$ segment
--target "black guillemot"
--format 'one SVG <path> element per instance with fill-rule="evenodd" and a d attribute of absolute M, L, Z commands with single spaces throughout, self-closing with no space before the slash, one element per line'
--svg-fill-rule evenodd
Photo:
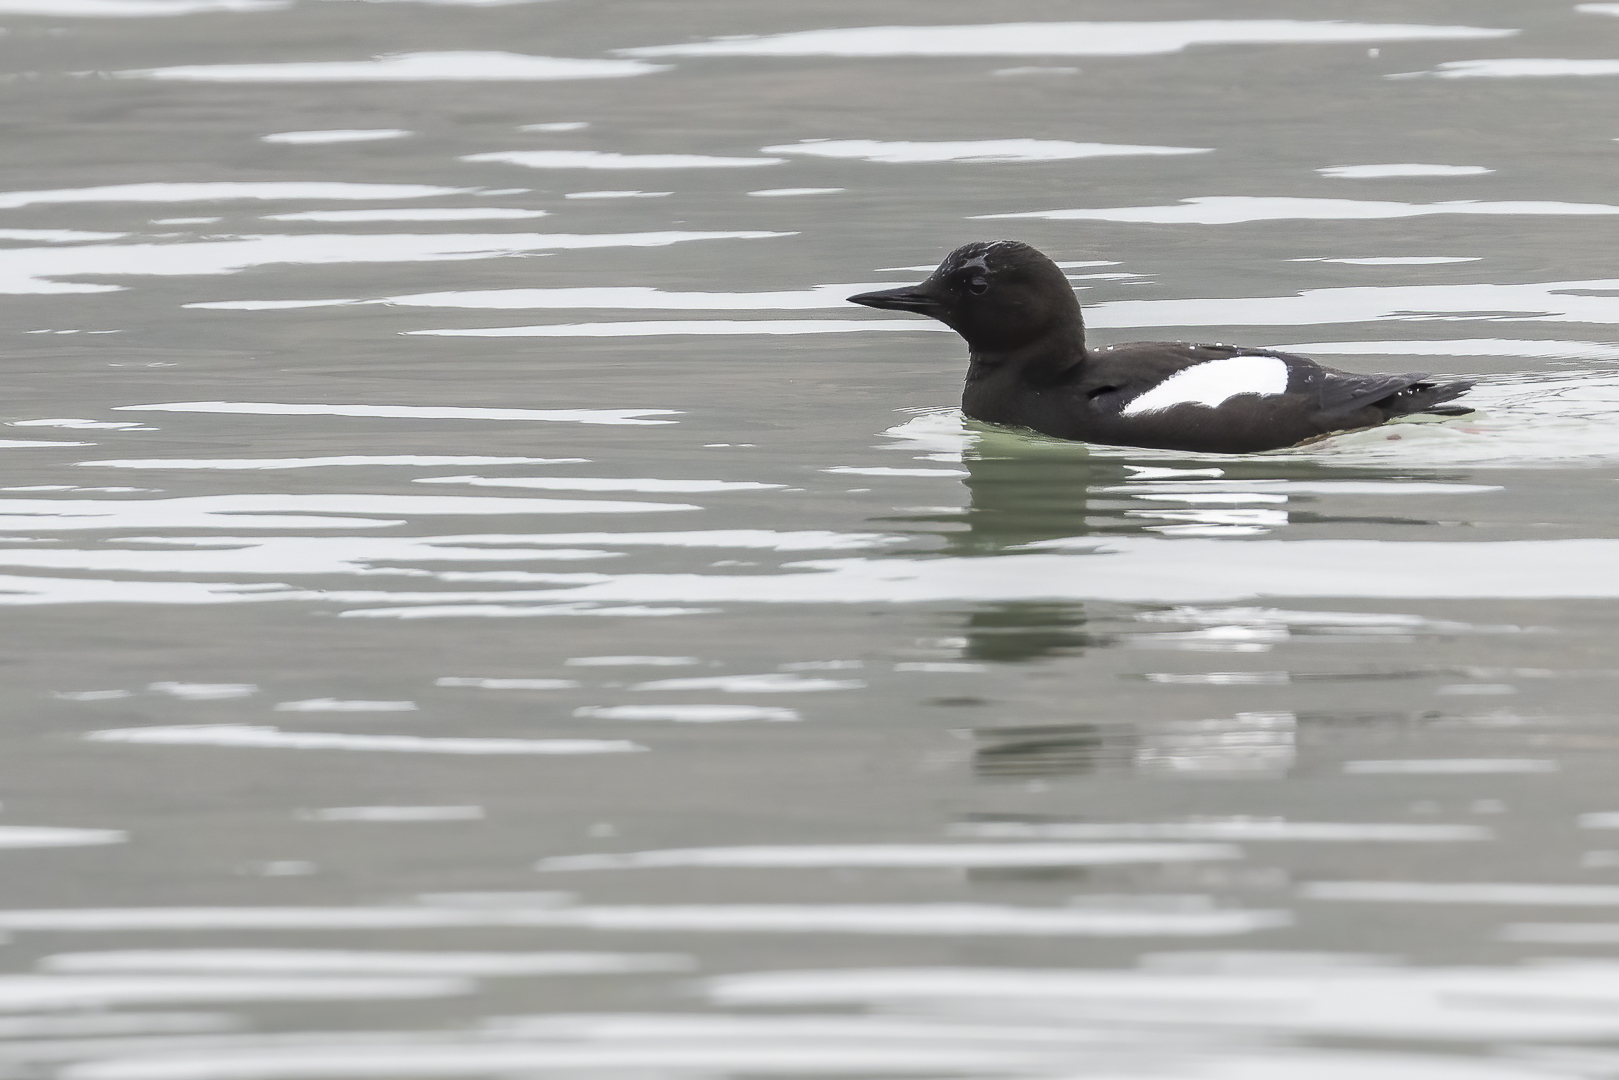
<path fill-rule="evenodd" d="M 1301 356 L 1259 348 L 1165 342 L 1137 342 L 1087 349 L 1080 305 L 1063 271 L 1041 252 L 1016 240 L 969 243 L 950 253 L 928 279 L 918 285 L 855 295 L 849 301 L 875 308 L 916 312 L 943 322 L 965 339 L 971 352 L 961 406 L 967 418 L 1025 428 L 1058 438 L 1112 445 L 1212 453 L 1247 453 L 1290 447 L 1331 434 L 1375 427 L 1409 414 L 1463 415 L 1472 409 L 1442 405 L 1471 389 L 1472 381 L 1431 382 L 1425 373 L 1360 375 L 1327 368 Z"/>

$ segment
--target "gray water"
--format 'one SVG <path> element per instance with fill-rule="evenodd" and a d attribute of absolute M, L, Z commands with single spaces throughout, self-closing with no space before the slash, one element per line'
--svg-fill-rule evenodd
<path fill-rule="evenodd" d="M 1619 459 L 1618 5 L 1512 0 L 915 3 L 371 3 L 354 0 L 0 0 L 5 140 L 0 225 L 5 387 L 0 557 L 5 617 L 0 1076 L 115 1080 L 963 1078 L 967 1080 L 1535 1080 L 1619 1077 L 1619 796 L 1614 793 Z M 1232 459 L 1063 444 L 965 424 L 956 410 L 964 347 L 934 323 L 846 306 L 849 293 L 913 281 L 962 241 L 1020 237 L 1068 265 L 1097 343 L 1155 337 L 1294 347 L 1343 368 L 1481 375 L 1477 416 L 1343 437 L 1307 449 Z"/>

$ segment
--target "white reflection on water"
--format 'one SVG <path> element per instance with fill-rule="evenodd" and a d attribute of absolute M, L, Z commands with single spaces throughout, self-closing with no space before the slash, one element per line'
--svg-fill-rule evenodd
<path fill-rule="evenodd" d="M 1611 812 L 1594 812 L 1581 814 L 1578 819 L 1579 828 L 1605 829 L 1619 829 L 1619 813 Z"/>
<path fill-rule="evenodd" d="M 700 1016 L 573 1016 L 528 1022 L 514 1038 L 491 1035 L 428 1037 L 402 1032 L 347 1039 L 311 1034 L 294 1045 L 262 1038 L 167 1040 L 165 1044 L 110 1048 L 105 1060 L 87 1061 L 57 1074 L 72 1080 L 294 1080 L 298 1078 L 504 1076 L 540 1069 L 548 1076 L 699 1077 L 729 1080 L 760 1076 L 961 1076 L 987 1080 L 1114 1080 L 1150 1075 L 1158 1080 L 1393 1080 L 1567 1080 L 1570 1073 L 1426 1054 L 1303 1049 L 1190 1047 L 1179 1033 L 1022 1022 L 1014 1018 L 1001 1024 L 930 1018 L 830 1018 L 818 1015 L 723 1019 Z"/>
<path fill-rule="evenodd" d="M 733 157 L 687 154 L 632 154 L 578 150 L 559 150 L 555 151 L 506 151 L 464 155 L 460 160 L 471 162 L 497 162 L 533 168 L 630 170 L 647 169 L 722 168 L 754 167 L 781 164 L 784 159 L 772 157 Z"/>
<path fill-rule="evenodd" d="M 1513 923 L 1504 925 L 1497 933 L 1497 940 L 1518 943 L 1569 945 L 1608 945 L 1619 944 L 1619 923 L 1580 923 L 1556 922 L 1552 923 Z"/>
<path fill-rule="evenodd" d="M 42 957 L 39 969 L 51 973 L 174 972 L 373 974 L 497 976 L 584 974 L 691 970 L 691 958 L 677 954 L 574 952 L 482 952 L 227 948 L 213 949 L 124 950 L 101 952 L 58 953 Z"/>
<path fill-rule="evenodd" d="M 826 691 L 864 688 L 867 683 L 857 680 L 838 680 L 819 678 L 807 678 L 790 674 L 767 673 L 761 674 L 663 679 L 635 684 L 628 688 L 633 691 L 666 691 L 715 689 L 735 693 L 782 693 Z"/>
<path fill-rule="evenodd" d="M 461 537 L 456 539 L 469 544 L 536 546 L 583 544 L 693 548 L 713 547 L 770 550 L 779 552 L 870 549 L 906 543 L 903 537 L 872 533 L 844 533 L 811 530 L 791 531 L 774 531 L 762 529 L 711 530 L 710 531 L 546 534 L 505 536 Z M 618 662 L 629 662 L 630 658 L 623 658 Z"/>
<path fill-rule="evenodd" d="M 321 1045 L 332 1040 L 316 1037 L 299 1047 L 247 1043 L 244 1048 L 153 1046 L 147 1054 L 79 1065 L 59 1075 L 77 1080 L 286 1080 L 297 1077 L 431 1077 L 503 1075 L 539 1069 L 551 1075 L 603 1075 L 615 1077 L 681 1076 L 730 1077 L 771 1075 L 804 1076 L 913 1076 L 921 1072 L 981 1078 L 990 1070 L 1015 1069 L 1021 1079 L 1029 1068 L 1061 1065 L 1055 1056 L 1018 1049 L 984 1049 L 959 1045 L 847 1046 L 830 1043 L 814 1030 L 797 1039 L 771 1039 L 765 1044 L 737 1040 L 734 1036 L 701 1038 L 678 1034 L 628 1040 L 622 1037 L 583 1043 L 575 1036 L 563 1036 L 555 1043 L 469 1037 L 432 1040 L 383 1034 L 371 1045 L 348 1040 L 337 1046 Z M 1479 1077 L 1475 1080 L 1526 1080 L 1520 1076 Z"/>
<path fill-rule="evenodd" d="M 408 515 L 540 513 L 630 513 L 698 510 L 703 508 L 692 504 L 503 497 L 342 494 L 241 494 L 151 499 L 0 499 L 0 532 L 35 531 L 51 532 L 114 528 L 337 528 L 398 525 L 402 519 L 350 516 L 363 514 Z"/>
<path fill-rule="evenodd" d="M 1195 602 L 1268 596 L 1453 597 L 1614 597 L 1619 587 L 1606 569 L 1619 554 L 1619 544 L 1610 540 L 1436 542 L 1162 539 L 1115 536 L 1084 541 L 1092 550 L 1080 554 L 1010 553 L 991 559 L 961 557 L 824 560 L 786 565 L 781 573 L 695 574 L 545 575 L 549 589 L 469 592 L 314 591 L 277 584 L 112 581 L 81 578 L 6 577 L 0 603 L 21 604 L 104 601 L 190 603 L 309 601 L 417 606 L 349 612 L 381 617 L 670 614 L 683 609 L 648 605 L 676 603 L 879 603 L 1035 599 L 1099 599 L 1132 602 Z M 350 562 L 396 557 L 382 552 L 410 550 L 381 541 L 372 555 L 364 538 L 348 538 L 329 555 L 314 538 L 267 539 L 257 553 L 221 552 L 212 563 L 171 557 L 182 553 L 24 549 L 4 553 L 5 561 L 17 566 L 205 572 L 218 570 L 298 572 L 328 567 L 338 551 Z M 1207 643 L 1218 651 L 1255 651 L 1290 636 L 1285 625 L 1268 621 L 1256 628 L 1238 618 L 1205 631 L 1158 636 L 1142 644 Z M 330 525 L 332 518 L 264 515 L 253 523 L 265 527 Z M 640 539 L 634 534 L 579 534 L 567 539 L 617 543 Z M 318 561 L 289 565 L 286 560 L 310 551 Z M 17 528 L 39 528 L 36 519 L 18 518 Z M 231 515 L 220 520 L 239 527 L 247 518 Z M 75 528 L 105 527 L 85 518 Z M 495 557 L 529 558 L 528 552 Z"/>
<path fill-rule="evenodd" d="M 571 715 L 583 719 L 638 721 L 665 721 L 679 723 L 721 723 L 754 721 L 777 722 L 791 722 L 803 719 L 797 711 L 789 708 L 736 705 L 685 704 L 681 705 L 624 706 L 588 706 L 575 709 Z"/>
<path fill-rule="evenodd" d="M 91 550 L 47 549 L 0 549 L 0 565 L 142 573 L 225 574 L 319 574 L 342 573 L 371 576 L 442 577 L 442 573 L 425 569 L 419 564 L 449 562 L 573 561 L 614 557 L 619 552 L 544 546 L 546 538 L 510 537 L 257 537 L 210 535 L 206 537 L 127 537 L 121 543 L 181 549 L 157 551 L 110 547 Z"/>
<path fill-rule="evenodd" d="M 291 5 L 289 0 L 0 0 L 0 14 L 32 15 L 73 18 L 158 17 L 178 16 L 203 12 L 251 12 L 280 10 Z"/>
<path fill-rule="evenodd" d="M 1254 685 L 1290 685 L 1293 680 L 1290 672 L 1248 672 L 1157 673 L 1149 673 L 1144 676 L 1147 682 L 1172 685 L 1216 685 L 1223 686 Z"/>
<path fill-rule="evenodd" d="M 700 660 L 694 657 L 662 656 L 627 656 L 597 656 L 568 658 L 563 662 L 568 666 L 688 666 L 698 664 Z"/>
<path fill-rule="evenodd" d="M 1253 653 L 1270 651 L 1276 644 L 1288 642 L 1292 636 L 1287 626 L 1276 622 L 1248 620 L 1237 617 L 1230 621 L 1198 630 L 1134 634 L 1127 641 L 1129 647 L 1204 652 L 1238 652 Z"/>
<path fill-rule="evenodd" d="M 184 683 L 172 681 L 158 681 L 148 685 L 147 690 L 151 692 L 165 693 L 183 700 L 198 701 L 231 700 L 249 697 L 257 693 L 259 689 L 256 684 L 216 684 Z"/>
<path fill-rule="evenodd" d="M 1220 936 L 1244 934 L 1290 925 L 1292 917 L 1285 911 L 1222 909 L 1154 912 L 1133 905 L 1119 909 L 1047 908 L 962 903 L 841 905 L 750 904 L 598 906 L 553 909 L 527 917 L 524 924 L 614 931 L 671 931 L 816 934 L 827 933 L 921 936 L 1074 936 L 1085 937 Z"/>
<path fill-rule="evenodd" d="M 499 902 L 498 894 L 488 903 L 382 907 L 214 907 L 0 910 L 0 930 L 70 932 L 249 930 L 387 930 L 468 927 L 550 927 L 608 931 L 819 934 L 828 933 L 923 936 L 1192 937 L 1239 935 L 1288 926 L 1292 919 L 1288 911 L 1232 909 L 1193 904 L 1157 911 L 1137 897 L 1116 897 L 1118 907 L 1042 907 L 963 903 L 819 904 L 572 905 L 565 894 L 545 894 L 546 903 Z"/>
<path fill-rule="evenodd" d="M 1121 823 L 992 821 L 958 823 L 950 828 L 951 835 L 999 839 L 1098 840 L 1195 840 L 1316 842 L 1446 842 L 1490 840 L 1495 836 L 1492 830 L 1475 825 L 1341 822 L 1303 822 L 1264 818 L 1239 817 L 1163 822 L 1125 822 Z"/>
<path fill-rule="evenodd" d="M 424 52 L 380 55 L 368 60 L 247 64 L 196 65 L 121 71 L 115 74 L 127 78 L 212 82 L 354 82 L 381 81 L 542 81 L 629 77 L 669 70 L 668 65 L 657 65 L 631 60 L 571 59 L 497 52 Z"/>
<path fill-rule="evenodd" d="M 262 142 L 301 145 L 373 141 L 405 137 L 414 133 L 403 129 L 325 129 L 323 130 L 291 131 L 268 134 L 260 137 Z"/>
<path fill-rule="evenodd" d="M 344 455 L 325 457 L 206 459 L 135 459 L 127 458 L 74 462 L 78 466 L 172 470 L 277 470 L 306 468 L 392 465 L 425 467 L 496 465 L 559 464 L 586 463 L 588 458 L 545 458 L 411 455 Z"/>
<path fill-rule="evenodd" d="M 1251 596 L 1466 597 L 1619 597 L 1619 581 L 1607 570 L 1619 555 L 1619 542 L 1601 539 L 1537 541 L 1417 542 L 1355 540 L 1287 541 L 1113 537 L 1085 540 L 1093 549 L 1085 554 L 1004 554 L 992 559 L 958 557 L 821 560 L 787 565 L 783 573 L 717 574 L 622 574 L 603 581 L 554 590 L 552 602 L 912 603 L 947 600 L 1086 599 L 1175 602 L 1233 600 Z"/>
<path fill-rule="evenodd" d="M 133 1004 L 202 1001 L 316 1001 L 430 998 L 468 994 L 475 984 L 462 978 L 420 976 L 381 978 L 327 976 L 305 977 L 265 975 L 236 977 L 232 976 L 151 975 L 133 976 L 0 975 L 0 1008 L 10 1011 L 106 1007 Z"/>
<path fill-rule="evenodd" d="M 1124 22 L 1036 22 L 974 25 L 888 26 L 808 30 L 772 35 L 734 36 L 703 42 L 616 50 L 628 56 L 839 56 L 843 57 L 958 56 L 1115 56 L 1175 53 L 1193 45 L 1230 44 L 1267 44 L 1486 39 L 1513 36 L 1517 30 L 1470 27 L 1287 20 L 1231 20 Z"/>
<path fill-rule="evenodd" d="M 417 208 L 402 207 L 385 209 L 308 211 L 282 214 L 264 215 L 264 220 L 281 221 L 358 222 L 385 221 L 445 221 L 529 219 L 548 216 L 550 211 L 530 209 L 495 207 L 463 207 Z"/>
<path fill-rule="evenodd" d="M 1339 166 L 1321 168 L 1316 171 L 1327 177 L 1360 179 L 1367 178 L 1454 176 L 1477 175 L 1492 173 L 1492 169 L 1481 166 L 1467 166 L 1409 163 L 1392 164 Z"/>
<path fill-rule="evenodd" d="M 100 421 L 83 418 L 42 418 L 30 420 L 17 420 L 8 422 L 8 426 L 41 427 L 53 427 L 73 429 L 129 430 L 158 430 L 154 428 L 144 426 L 136 422 L 116 422 Z"/>
<path fill-rule="evenodd" d="M 1498 58 L 1447 62 L 1440 64 L 1437 70 L 1394 74 L 1385 77 L 1392 78 L 1418 78 L 1427 77 L 1447 79 L 1594 76 L 1608 76 L 1619 75 L 1619 60 L 1605 59 Z"/>
<path fill-rule="evenodd" d="M 1574 884 L 1465 882 L 1332 881 L 1307 883 L 1300 888 L 1299 896 L 1306 900 L 1363 902 L 1548 906 L 1619 906 L 1619 886 Z"/>
<path fill-rule="evenodd" d="M 272 711 L 301 712 L 411 712 L 419 710 L 414 701 L 387 700 L 342 700 L 331 697 L 278 702 Z"/>
<path fill-rule="evenodd" d="M 50 243 L 73 243 L 122 239 L 131 235 L 127 233 L 93 232 L 78 230 L 56 229 L 0 229 L 0 240 L 28 241 Z"/>
<path fill-rule="evenodd" d="M 1209 608 L 1178 606 L 1170 609 L 1142 611 L 1134 617 L 1141 622 L 1183 624 L 1204 627 L 1208 630 L 1166 634 L 1135 634 L 1129 640 L 1137 646 L 1150 647 L 1164 641 L 1257 641 L 1269 644 L 1294 638 L 1325 644 L 1346 644 L 1358 640 L 1409 641 L 1414 633 L 1453 635 L 1485 633 L 1522 633 L 1524 628 L 1512 625 L 1481 625 L 1449 620 L 1438 620 L 1402 613 L 1317 611 L 1251 607 Z M 1045 542 L 1052 547 L 1067 546 L 1067 541 Z M 1265 651 L 1261 649 L 1241 649 L 1233 651 Z"/>
<path fill-rule="evenodd" d="M 341 617 L 388 617 L 405 619 L 470 616 L 606 616 L 635 617 L 706 613 L 714 609 L 637 605 L 610 606 L 554 602 L 551 592 L 473 592 L 392 593 L 377 591 L 304 590 L 277 583 L 146 582 L 68 578 L 0 576 L 0 604 L 22 606 L 63 603 L 131 603 L 210 604 L 304 601 L 377 604 L 429 604 L 437 606 L 347 610 L 339 613 Z"/>
<path fill-rule="evenodd" d="M 475 805 L 454 805 L 450 806 L 360 806 L 332 807 L 300 812 L 298 816 L 303 820 L 328 822 L 404 823 L 483 820 L 486 816 L 482 807 Z"/>
<path fill-rule="evenodd" d="M 1056 140 L 1023 139 L 929 142 L 815 139 L 763 147 L 762 152 L 772 154 L 778 153 L 888 163 L 917 163 L 950 161 L 987 163 L 1052 161 L 1121 156 L 1158 156 L 1210 153 L 1212 148 L 1204 148 L 1071 142 Z"/>
<path fill-rule="evenodd" d="M 116 1013 L 86 1012 L 57 1015 L 41 1015 L 0 1018 L 0 1039 L 37 1038 L 58 1039 L 72 1037 L 126 1035 L 186 1032 L 215 1032 L 236 1030 L 245 1026 L 238 1017 L 223 1013 L 181 1012 L 128 1012 Z"/>
<path fill-rule="evenodd" d="M 1165 720 L 1150 722 L 1140 727 L 1140 743 L 1131 754 L 1132 766 L 1142 774 L 1189 776 L 1250 776 L 1286 774 L 1296 760 L 1298 718 L 1291 712 L 1238 712 L 1234 717 L 1196 720 Z"/>
<path fill-rule="evenodd" d="M 647 749 L 624 740 L 478 738 L 445 738 L 399 735 L 368 735 L 314 732 L 287 732 L 271 726 L 236 724 L 162 726 L 100 730 L 86 733 L 82 738 L 94 742 L 311 750 L 326 750 L 465 755 L 563 755 L 636 752 Z"/>
<path fill-rule="evenodd" d="M 508 487 L 541 490 L 654 493 L 716 493 L 738 491 L 777 490 L 787 485 L 745 481 L 693 480 L 678 480 L 646 478 L 574 477 L 513 477 L 445 476 L 416 478 L 411 482 L 458 484 L 483 487 Z"/>
<path fill-rule="evenodd" d="M 747 195 L 755 197 L 786 197 L 831 194 L 845 192 L 846 188 L 780 188 L 778 189 L 764 189 L 746 192 Z"/>
<path fill-rule="evenodd" d="M 1488 493 L 1503 490 L 1497 486 L 1475 485 L 1347 481 L 1302 482 L 1279 480 L 1237 481 L 1198 479 L 1157 481 L 1134 478 L 1130 484 L 1094 487 L 1093 492 L 1123 495 L 1146 502 L 1183 504 L 1197 509 L 1125 509 L 1124 516 L 1140 520 L 1164 520 L 1176 524 L 1143 526 L 1148 531 L 1177 536 L 1228 536 L 1255 535 L 1289 523 L 1288 511 L 1279 508 L 1253 509 L 1254 505 L 1286 506 L 1297 496 L 1326 495 L 1377 495 L 1401 497 Z M 1035 546 L 1067 547 L 1058 540 Z"/>
<path fill-rule="evenodd" d="M 496 562 L 609 558 L 621 552 L 569 546 L 575 544 L 609 545 L 613 547 L 736 548 L 787 552 L 872 549 L 903 543 L 905 539 L 875 534 L 749 530 L 666 533 L 657 532 L 393 537 L 266 536 L 128 537 L 122 542 L 183 549 L 172 551 L 107 548 L 90 550 L 0 548 L 0 565 L 193 574 L 253 573 L 262 574 L 343 573 L 429 577 L 435 574 L 415 564 L 441 562 Z M 580 658 L 569 663 L 698 663 L 692 658 L 606 657 Z M 240 599 L 276 599 L 273 587 L 220 586 L 220 601 L 238 593 Z M 70 598 L 77 580 L 36 581 L 34 589 L 62 588 Z M 549 580 L 578 582 L 596 577 L 553 576 Z M 490 598 L 509 599 L 510 593 L 493 593 Z M 184 603 L 186 594 L 180 590 L 174 599 Z M 369 598 L 383 600 L 386 594 L 376 593 Z M 297 593 L 299 599 L 321 594 Z M 20 588 L 16 578 L 8 586 Z M 151 596 L 161 595 L 162 585 Z"/>
<path fill-rule="evenodd" d="M 198 401 L 115 406 L 116 411 L 147 411 L 263 415 L 311 415 L 424 419 L 451 419 L 573 422 L 587 424 L 628 425 L 671 424 L 677 421 L 647 418 L 680 415 L 679 411 L 663 409 L 532 409 L 391 405 Z"/>
<path fill-rule="evenodd" d="M 547 857 L 535 865 L 538 871 L 575 871 L 685 867 L 775 869 L 851 867 L 886 868 L 1100 866 L 1139 863 L 1162 863 L 1238 859 L 1242 851 L 1228 844 L 1128 844 L 1003 843 L 997 844 L 878 844 L 718 847 Z"/>
<path fill-rule="evenodd" d="M 8 825 L 0 827 L 0 849 L 94 846 L 122 843 L 128 840 L 128 833 L 119 830 L 56 827 Z"/>
<path fill-rule="evenodd" d="M 70 908 L 29 910 L 0 910 L 0 929 L 15 931 L 72 932 L 116 932 L 133 931 L 192 932 L 222 930 L 390 930 L 446 927 L 526 925 L 529 918 L 548 918 L 553 908 L 571 901 L 569 894 L 548 893 L 538 897 L 494 903 L 413 906 L 255 907 L 241 906 L 199 907 Z"/>
<path fill-rule="evenodd" d="M 465 260 L 502 257 L 520 253 L 612 247 L 660 247 L 693 240 L 774 238 L 793 234 L 755 231 L 715 232 L 661 231 L 617 234 L 456 233 L 247 235 L 191 242 L 86 245 L 66 248 L 0 248 L 0 292 L 20 294 L 110 292 L 125 286 L 61 281 L 55 279 L 82 275 L 127 276 L 225 275 L 258 266 L 282 263 L 307 265 Z"/>
<path fill-rule="evenodd" d="M 1609 1038 L 1619 1035 L 1619 964 L 1409 968 L 1329 963 L 1268 967 L 1260 953 L 1233 957 L 1230 968 L 1207 971 L 928 968 L 781 972 L 720 976 L 705 983 L 712 999 L 721 1005 L 816 1006 L 865 1004 L 883 1010 L 967 1020 L 1021 1020 L 1059 1023 L 1146 1025 L 1140 1036 L 1162 1024 L 1173 1030 L 1226 1030 L 1252 1040 L 1266 1032 L 1348 1037 L 1472 1041 L 1511 1039 Z M 1440 1076 L 1445 1073 L 1413 1072 L 1412 1077 Z M 1386 1076 L 1373 1068 L 1362 1076 Z"/>
<path fill-rule="evenodd" d="M 1411 495 L 1476 494 L 1505 490 L 1499 486 L 1438 483 L 1425 483 L 1418 481 L 1358 481 L 1214 480 L 1140 481 L 1128 484 L 1096 488 L 1102 492 L 1129 494 L 1139 498 L 1191 502 L 1224 502 L 1250 497 L 1253 501 L 1284 501 L 1290 494 Z"/>
<path fill-rule="evenodd" d="M 1416 265 L 1453 263 L 1482 261 L 1483 256 L 1400 256 L 1394 257 L 1341 258 L 1325 257 L 1298 257 L 1287 260 L 1293 262 L 1324 262 L 1337 264 L 1378 266 L 1383 265 Z"/>
<path fill-rule="evenodd" d="M 1542 759 L 1472 758 L 1468 759 L 1410 759 L 1349 761 L 1344 763 L 1343 772 L 1352 775 L 1387 775 L 1391 774 L 1448 775 L 1540 774 L 1560 771 L 1557 761 Z"/>
<path fill-rule="evenodd" d="M 1564 1059 L 1582 1064 L 1608 1059 L 1596 1051 L 1544 1052 L 1553 1070 L 1425 1054 L 1260 1047 L 1190 1047 L 1179 1033 L 1029 1024 L 1013 1019 L 1002 1025 L 916 1018 L 834 1019 L 813 1015 L 724 1020 L 695 1016 L 572 1016 L 531 1021 L 510 1037 L 501 1034 L 432 1036 L 401 1032 L 366 1033 L 352 1039 L 316 1033 L 292 1041 L 270 1037 L 150 1039 L 115 1047 L 59 1074 L 77 1080 L 292 1080 L 303 1077 L 512 1075 L 513 1070 L 543 1069 L 546 1076 L 674 1077 L 735 1078 L 762 1076 L 967 1076 L 984 1080 L 1116 1080 L 1147 1075 L 1166 1080 L 1365 1080 L 1569 1080 Z M 72 1057 L 90 1057 L 88 1046 Z"/>
<path fill-rule="evenodd" d="M 1183 198 L 1179 204 L 1147 206 L 1067 209 L 976 215 L 969 220 L 1029 219 L 1110 221 L 1168 224 L 1226 224 L 1281 220 L 1355 220 L 1392 219 L 1439 215 L 1509 215 L 1598 216 L 1619 214 L 1619 205 L 1532 200 L 1486 202 L 1462 200 L 1428 203 L 1272 196 L 1207 196 Z"/>
<path fill-rule="evenodd" d="M 411 199 L 471 193 L 477 189 L 416 184 L 379 184 L 375 183 L 275 181 L 269 182 L 158 182 L 65 189 L 0 192 L 0 210 L 34 205 L 109 202 L 178 202 L 256 200 L 375 200 Z"/>
<path fill-rule="evenodd" d="M 490 689 L 501 690 L 549 690 L 578 688 L 581 684 L 572 680 L 558 679 L 509 678 L 454 677 L 442 677 L 435 680 L 435 685 L 441 687 Z"/>
<path fill-rule="evenodd" d="M 1001 77 L 1032 76 L 1066 76 L 1079 74 L 1080 69 L 1076 67 L 1067 67 L 1044 65 L 1027 65 L 994 70 L 993 75 Z"/>
<path fill-rule="evenodd" d="M 673 195 L 673 191 L 611 190 L 595 190 L 568 193 L 564 194 L 564 199 L 609 199 L 632 198 L 659 198 Z"/>

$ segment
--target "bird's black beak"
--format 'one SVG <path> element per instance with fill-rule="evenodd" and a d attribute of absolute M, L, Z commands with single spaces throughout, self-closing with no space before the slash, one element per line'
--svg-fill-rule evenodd
<path fill-rule="evenodd" d="M 925 284 L 854 295 L 847 298 L 849 302 L 879 309 L 907 311 L 937 318 L 945 306 L 942 301 L 927 290 Z"/>

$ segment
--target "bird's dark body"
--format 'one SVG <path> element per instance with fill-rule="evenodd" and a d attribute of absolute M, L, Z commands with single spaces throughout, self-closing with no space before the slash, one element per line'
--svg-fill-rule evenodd
<path fill-rule="evenodd" d="M 1323 367 L 1306 358 L 1269 350 L 1164 342 L 1134 342 L 1096 349 L 1056 380 L 1031 382 L 1021 367 L 972 363 L 963 394 L 963 412 L 972 419 L 1031 429 L 1060 438 L 1105 444 L 1217 453 L 1247 453 L 1292 446 L 1333 433 L 1373 427 L 1458 396 L 1468 384 L 1425 384 L 1425 374 L 1357 375 Z M 1237 394 L 1213 407 L 1191 402 L 1127 417 L 1121 413 L 1129 402 L 1180 371 L 1205 362 L 1241 356 L 1272 357 L 1287 365 L 1287 391 L 1279 395 Z"/>
<path fill-rule="evenodd" d="M 1469 390 L 1471 382 L 1432 383 L 1423 373 L 1360 375 L 1326 368 L 1306 358 L 1272 350 L 1186 343 L 1138 342 L 1087 350 L 1079 304 L 1062 271 L 1038 251 L 1010 240 L 959 247 L 922 285 L 849 298 L 868 306 L 912 311 L 936 317 L 963 335 L 971 350 L 962 411 L 971 419 L 1034 430 L 1053 437 L 1104 444 L 1214 453 L 1245 453 L 1289 447 L 1335 433 L 1375 427 L 1397 417 L 1423 412 L 1453 415 L 1471 410 L 1443 405 Z"/>

